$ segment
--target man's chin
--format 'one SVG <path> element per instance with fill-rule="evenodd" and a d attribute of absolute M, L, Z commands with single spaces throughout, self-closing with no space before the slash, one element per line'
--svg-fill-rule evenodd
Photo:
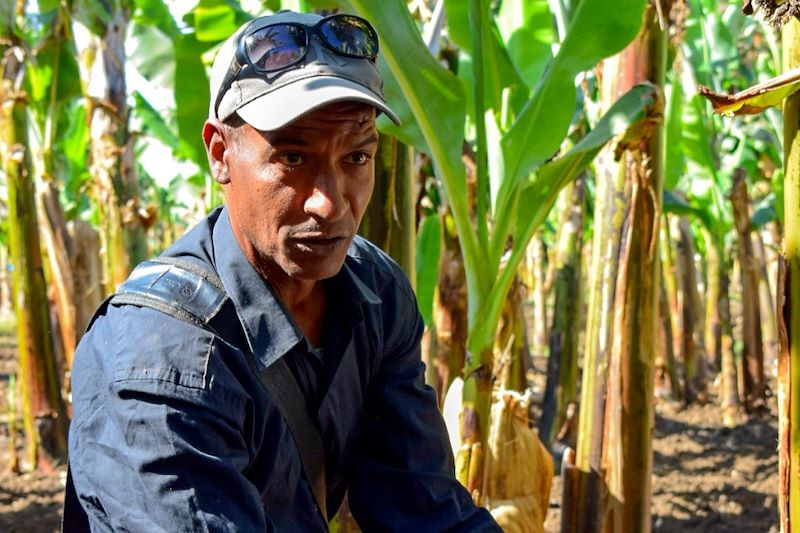
<path fill-rule="evenodd" d="M 306 260 L 294 262 L 287 272 L 291 278 L 306 281 L 321 281 L 335 276 L 342 269 L 346 255 L 338 255 L 330 256 L 313 260 Z"/>

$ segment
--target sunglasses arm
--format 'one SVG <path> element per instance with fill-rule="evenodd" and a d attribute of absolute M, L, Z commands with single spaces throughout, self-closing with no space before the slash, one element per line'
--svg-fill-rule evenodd
<path fill-rule="evenodd" d="M 218 110 L 222 99 L 230 87 L 233 81 L 242 69 L 242 65 L 236 56 L 234 58 L 222 82 L 216 98 L 214 109 L 214 116 L 218 118 Z"/>

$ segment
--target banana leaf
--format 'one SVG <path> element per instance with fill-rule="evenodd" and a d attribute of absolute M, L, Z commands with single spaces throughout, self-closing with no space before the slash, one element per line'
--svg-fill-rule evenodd
<path fill-rule="evenodd" d="M 659 120 L 664 107 L 658 88 L 651 84 L 640 84 L 630 90 L 614 104 L 592 130 L 567 153 L 541 167 L 535 175 L 524 183 L 519 204 L 524 209 L 520 209 L 514 241 L 527 244 L 555 202 L 561 189 L 572 180 L 592 162 L 602 147 L 612 139 L 642 125 L 646 121 Z M 481 319 L 472 325 L 469 336 L 469 348 L 472 353 L 478 353 L 485 347 L 491 345 L 504 300 L 526 250 L 525 246 L 515 246 L 508 261 L 479 312 Z"/>

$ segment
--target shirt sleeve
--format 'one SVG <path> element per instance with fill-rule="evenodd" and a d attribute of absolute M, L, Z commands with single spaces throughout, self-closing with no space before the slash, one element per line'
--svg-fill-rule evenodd
<path fill-rule="evenodd" d="M 444 423 L 438 410 L 435 392 L 424 383 L 424 365 L 421 361 L 420 344 L 423 324 L 414 299 L 400 292 L 393 315 L 387 317 L 386 348 L 377 377 L 371 383 L 366 400 L 365 421 L 348 494 L 350 507 L 356 520 L 365 532 L 377 531 L 458 532 L 501 531 L 489 513 L 475 505 L 467 491 L 454 477 L 454 462 Z"/>
<path fill-rule="evenodd" d="M 195 531 L 200 532 L 273 531 L 263 510 L 258 490 L 240 473 L 247 467 L 250 455 L 242 431 L 242 419 L 246 410 L 246 399 L 241 393 L 210 382 L 206 372 L 215 343 L 206 336 L 181 337 L 181 328 L 191 327 L 177 323 L 170 338 L 160 338 L 165 352 L 180 351 L 184 361 L 196 355 L 200 362 L 182 367 L 168 365 L 170 357 L 148 357 L 148 321 L 138 321 L 144 327 L 136 343 L 141 349 L 142 357 L 114 354 L 126 364 L 116 364 L 113 369 L 100 369 L 93 356 L 97 351 L 85 346 L 77 356 L 73 374 L 81 391 L 94 391 L 94 397 L 76 400 L 76 417 L 70 436 L 70 460 L 76 488 L 94 531 L 141 531 L 154 532 Z M 99 340 L 95 334 L 95 349 L 102 340 L 102 326 Z M 206 353 L 198 350 L 204 341 Z"/>

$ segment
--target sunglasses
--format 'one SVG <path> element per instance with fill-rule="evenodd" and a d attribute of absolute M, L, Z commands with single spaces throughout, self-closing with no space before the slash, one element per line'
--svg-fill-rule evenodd
<path fill-rule="evenodd" d="M 311 37 L 316 35 L 327 48 L 338 55 L 351 58 L 366 59 L 374 62 L 378 54 L 378 36 L 368 21 L 357 16 L 344 14 L 334 14 L 322 19 L 312 26 L 294 22 L 278 23 L 246 30 L 239 36 L 233 61 L 223 80 L 215 102 L 215 116 L 217 113 L 222 99 L 232 83 L 247 66 L 257 73 L 266 73 L 279 71 L 300 63 L 307 53 Z"/>

